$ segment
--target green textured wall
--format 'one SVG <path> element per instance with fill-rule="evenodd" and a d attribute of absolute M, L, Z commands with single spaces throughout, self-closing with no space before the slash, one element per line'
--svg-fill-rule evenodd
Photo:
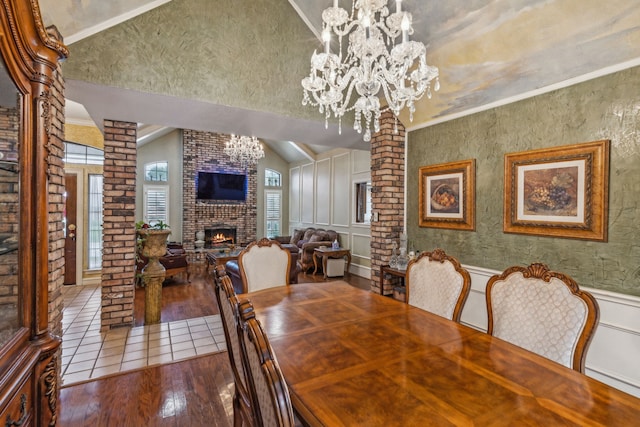
<path fill-rule="evenodd" d="M 71 45 L 69 58 L 63 65 L 65 78 L 145 92 L 206 101 L 216 104 L 315 120 L 323 120 L 314 108 L 302 107 L 301 79 L 308 74 L 311 55 L 314 49 L 321 48 L 320 43 L 286 0 L 175 0 L 100 33 Z"/>
<path fill-rule="evenodd" d="M 499 270 L 514 265 L 526 265 L 538 261 L 547 263 L 551 269 L 567 273 L 583 286 L 640 296 L 640 230 L 638 226 L 640 198 L 640 66 L 546 94 L 409 133 L 407 153 L 407 232 L 418 250 L 430 250 L 439 246 L 465 264 Z M 507 153 L 593 141 L 611 139 L 608 243 L 510 234 L 503 233 L 503 156 Z M 476 232 L 468 232 L 418 227 L 418 182 L 419 166 L 476 158 Z"/>

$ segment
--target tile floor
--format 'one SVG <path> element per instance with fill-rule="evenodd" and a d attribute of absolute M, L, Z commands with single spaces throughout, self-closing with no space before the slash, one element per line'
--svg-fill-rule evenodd
<path fill-rule="evenodd" d="M 85 381 L 120 372 L 138 369 L 153 365 L 167 363 L 205 354 L 226 350 L 226 346 L 220 316 L 216 315 L 145 326 L 118 329 L 100 334 L 100 310 L 101 290 L 99 286 L 63 286 L 64 308 L 63 312 L 62 373 L 63 386 Z"/>

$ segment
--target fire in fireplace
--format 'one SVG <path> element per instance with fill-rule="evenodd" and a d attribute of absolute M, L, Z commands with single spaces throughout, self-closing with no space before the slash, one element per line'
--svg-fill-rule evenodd
<path fill-rule="evenodd" d="M 231 244 L 235 244 L 236 240 L 236 227 L 222 226 L 218 226 L 220 227 L 205 228 L 205 248 L 211 248 L 219 246 L 223 246 Z"/>

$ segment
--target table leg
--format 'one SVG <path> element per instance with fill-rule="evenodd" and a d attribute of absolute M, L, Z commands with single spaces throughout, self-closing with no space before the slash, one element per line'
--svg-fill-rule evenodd
<path fill-rule="evenodd" d="M 350 252 L 347 252 L 346 257 L 347 257 L 346 274 L 349 274 L 350 276 L 350 268 L 351 260 L 351 256 Z"/>
<path fill-rule="evenodd" d="M 324 254 L 323 253 L 322 259 L 323 273 L 323 277 L 326 281 L 327 277 L 327 263 L 328 255 Z"/>
<path fill-rule="evenodd" d="M 313 274 L 315 277 L 315 273 L 316 275 L 318 265 L 317 264 L 317 256 L 316 252 L 313 252 L 312 256 L 314 264 L 314 269 Z"/>

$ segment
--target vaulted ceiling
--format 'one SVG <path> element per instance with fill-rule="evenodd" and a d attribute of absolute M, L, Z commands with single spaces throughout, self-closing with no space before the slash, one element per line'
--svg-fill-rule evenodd
<path fill-rule="evenodd" d="M 321 11 L 332 4 L 332 0 L 270 0 L 109 0 L 39 0 L 45 23 L 57 25 L 72 53 L 64 66 L 68 98 L 82 105 L 99 126 L 104 118 L 231 133 L 252 134 L 278 145 L 302 144 L 295 149 L 320 146 L 329 147 L 369 148 L 346 122 L 339 136 L 336 121 L 325 131 L 323 116 L 312 108 L 301 106 L 302 92 L 300 81 L 307 74 L 312 51 L 320 47 Z M 511 102 L 640 64 L 640 8 L 637 0 L 501 0 L 404 0 L 401 7 L 412 12 L 415 32 L 411 38 L 424 42 L 428 50 L 428 62 L 440 69 L 441 91 L 420 101 L 412 123 L 404 112 L 400 119 L 411 130 Z M 339 0 L 340 6 L 351 10 L 351 0 Z M 390 9 L 395 11 L 395 1 L 388 1 Z"/>

